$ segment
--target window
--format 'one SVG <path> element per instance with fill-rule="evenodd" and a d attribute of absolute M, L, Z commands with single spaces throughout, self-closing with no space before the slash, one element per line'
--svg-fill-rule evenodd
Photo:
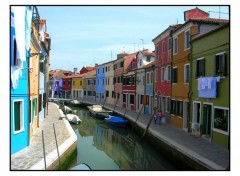
<path fill-rule="evenodd" d="M 80 81 L 80 86 L 82 86 L 82 81 Z"/>
<path fill-rule="evenodd" d="M 151 61 L 151 57 L 147 56 L 146 61 L 149 62 Z"/>
<path fill-rule="evenodd" d="M 104 79 L 102 79 L 102 85 L 104 85 Z"/>
<path fill-rule="evenodd" d="M 162 44 L 162 54 L 166 53 L 165 52 L 165 41 L 163 41 Z"/>
<path fill-rule="evenodd" d="M 143 100 L 144 96 L 142 95 L 141 94 L 140 103 L 141 104 L 143 104 Z"/>
<path fill-rule="evenodd" d="M 122 60 L 120 63 L 120 67 L 123 67 L 124 66 L 124 62 Z"/>
<path fill-rule="evenodd" d="M 73 86 L 75 86 L 75 81 L 73 81 Z"/>
<path fill-rule="evenodd" d="M 126 94 L 123 94 L 123 101 L 125 104 L 126 100 Z"/>
<path fill-rule="evenodd" d="M 170 97 L 166 97 L 166 112 L 170 112 L 170 106 L 171 104 Z"/>
<path fill-rule="evenodd" d="M 170 37 L 168 40 L 168 50 L 171 50 L 172 40 Z"/>
<path fill-rule="evenodd" d="M 214 110 L 214 128 L 218 130 L 220 130 L 224 132 L 228 132 L 229 116 L 229 112 L 228 108 L 215 107 Z"/>
<path fill-rule="evenodd" d="M 190 77 L 190 64 L 185 64 L 184 67 L 184 83 L 189 83 Z"/>
<path fill-rule="evenodd" d="M 68 80 L 68 85 L 71 85 L 71 80 Z"/>
<path fill-rule="evenodd" d="M 190 47 L 190 31 L 189 30 L 185 32 L 185 49 L 189 49 Z"/>
<path fill-rule="evenodd" d="M 88 85 L 91 85 L 91 80 L 86 81 L 88 82 Z"/>
<path fill-rule="evenodd" d="M 106 91 L 106 97 L 109 97 L 109 91 Z"/>
<path fill-rule="evenodd" d="M 102 68 L 103 72 L 104 74 L 104 68 Z"/>
<path fill-rule="evenodd" d="M 171 81 L 171 66 L 169 66 L 171 65 L 167 66 L 168 72 L 167 71 L 168 76 L 167 74 L 167 80 L 170 81 Z"/>
<path fill-rule="evenodd" d="M 182 117 L 183 113 L 183 102 L 182 101 L 172 100 L 171 101 L 171 114 Z"/>
<path fill-rule="evenodd" d="M 146 80 L 146 84 L 150 84 L 150 74 L 148 73 L 145 75 L 147 76 Z"/>
<path fill-rule="evenodd" d="M 162 67 L 161 70 L 161 82 L 164 82 L 164 67 Z"/>
<path fill-rule="evenodd" d="M 142 59 L 138 59 L 140 60 L 139 66 L 142 66 Z"/>
<path fill-rule="evenodd" d="M 132 81 L 131 84 L 134 85 L 135 85 L 135 77 L 132 77 Z"/>
<path fill-rule="evenodd" d="M 134 95 L 132 94 L 130 94 L 130 104 L 134 104 Z"/>
<path fill-rule="evenodd" d="M 65 85 L 65 80 L 63 80 L 63 85 Z"/>
<path fill-rule="evenodd" d="M 178 41 L 177 37 L 173 39 L 173 54 L 177 54 L 178 50 Z"/>
<path fill-rule="evenodd" d="M 205 76 L 205 59 L 203 58 L 199 58 L 201 59 L 197 59 L 196 64 L 196 76 L 197 78 L 203 76 Z"/>
<path fill-rule="evenodd" d="M 84 90 L 84 96 L 86 96 L 86 90 Z"/>
<path fill-rule="evenodd" d="M 156 56 L 155 54 L 156 58 L 158 58 L 158 46 L 155 45 Z"/>
<path fill-rule="evenodd" d="M 225 76 L 226 76 L 226 67 L 227 69 L 226 63 L 227 65 L 226 60 L 226 53 L 220 53 L 215 56 L 215 61 L 216 67 L 215 65 L 216 70 L 215 71 L 216 75 Z"/>
<path fill-rule="evenodd" d="M 173 67 L 172 81 L 172 83 L 177 83 L 178 77 L 178 70 L 176 66 L 174 69 Z"/>
<path fill-rule="evenodd" d="M 156 67 L 155 72 L 155 82 L 158 82 L 158 69 Z"/>
<path fill-rule="evenodd" d="M 13 106 L 14 112 L 13 110 L 14 115 L 13 113 L 14 119 L 13 117 L 14 123 L 14 132 L 16 133 L 24 130 L 24 116 L 23 111 L 24 113 L 23 109 L 24 105 L 23 100 L 14 100 L 13 102 Z"/>

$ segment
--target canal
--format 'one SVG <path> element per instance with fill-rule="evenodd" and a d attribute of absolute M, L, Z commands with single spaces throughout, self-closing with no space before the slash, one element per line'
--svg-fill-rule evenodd
<path fill-rule="evenodd" d="M 81 163 L 85 163 L 90 166 L 92 170 L 160 170 L 169 170 L 173 171 L 180 169 L 155 149 L 144 141 L 140 142 L 140 137 L 133 133 L 132 129 L 130 125 L 125 128 L 114 127 L 109 125 L 103 120 L 97 119 L 89 114 L 88 110 L 85 108 L 73 108 L 75 114 L 79 116 L 82 121 L 80 125 L 72 125 L 72 127 L 75 132 L 77 136 L 77 154 L 74 158 L 69 164 L 68 169 Z"/>

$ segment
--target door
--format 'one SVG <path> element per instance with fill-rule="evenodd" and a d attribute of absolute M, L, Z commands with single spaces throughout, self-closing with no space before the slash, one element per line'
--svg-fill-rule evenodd
<path fill-rule="evenodd" d="M 187 131 L 188 130 L 189 116 L 189 102 L 183 102 L 183 129 Z"/>
<path fill-rule="evenodd" d="M 210 137 L 211 137 L 211 127 L 212 111 L 212 105 L 208 104 L 204 104 L 203 109 L 203 119 L 202 130 L 202 134 L 204 134 Z"/>

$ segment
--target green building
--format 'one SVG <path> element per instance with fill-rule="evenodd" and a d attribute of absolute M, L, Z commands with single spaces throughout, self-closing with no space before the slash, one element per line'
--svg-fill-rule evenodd
<path fill-rule="evenodd" d="M 230 34 L 229 29 L 229 23 L 228 23 L 212 31 L 192 40 L 192 50 L 190 59 L 191 65 L 191 84 L 190 89 L 191 99 L 190 114 L 191 118 L 190 120 L 191 132 L 195 134 L 203 137 L 217 144 L 229 149 L 230 141 L 229 142 L 230 126 L 230 106 L 229 108 L 230 100 L 230 57 L 229 38 Z"/>

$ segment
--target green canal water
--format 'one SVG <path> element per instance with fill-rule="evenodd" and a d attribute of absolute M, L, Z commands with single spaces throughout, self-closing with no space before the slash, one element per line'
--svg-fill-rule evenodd
<path fill-rule="evenodd" d="M 69 164 L 68 169 L 72 168 L 72 167 L 82 163 L 85 163 L 90 166 L 92 170 L 141 170 L 139 171 L 148 170 L 170 170 L 172 171 L 180 169 L 172 163 L 154 148 L 145 142 L 140 142 L 140 137 L 133 133 L 130 125 L 126 128 L 122 128 L 114 127 L 109 125 L 103 120 L 97 119 L 89 114 L 88 110 L 85 108 L 75 108 L 74 113 L 78 115 L 82 121 L 82 123 L 78 125 L 72 125 L 72 127 L 75 132 L 77 136 L 77 154 L 74 158 Z"/>

